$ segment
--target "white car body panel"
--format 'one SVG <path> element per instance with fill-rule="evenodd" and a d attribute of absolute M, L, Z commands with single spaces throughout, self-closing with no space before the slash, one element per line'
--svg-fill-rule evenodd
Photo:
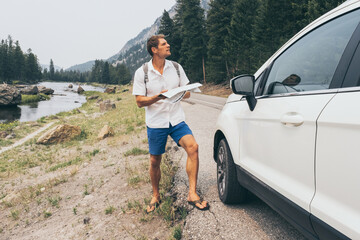
<path fill-rule="evenodd" d="M 357 106 L 360 101 L 360 92 L 349 92 L 347 93 L 338 93 L 325 108 L 318 121 L 318 126 L 316 160 L 316 194 L 311 205 L 311 211 L 313 215 L 325 221 L 329 224 L 336 227 L 342 232 L 353 239 L 360 239 L 360 148 L 359 144 L 360 128 L 360 112 L 359 108 L 355 108 L 345 107 L 355 103 Z"/>
<path fill-rule="evenodd" d="M 278 192 L 304 209 L 310 212 L 310 203 L 315 191 L 314 166 L 314 160 L 316 129 L 316 120 L 326 104 L 330 101 L 334 94 L 324 94 L 320 95 L 292 96 L 283 97 L 259 99 L 256 108 L 251 112 L 245 101 L 232 104 L 234 109 L 233 116 L 236 119 L 238 132 L 239 144 L 232 149 L 239 157 L 234 159 L 235 164 L 239 165 Z M 293 119 L 303 121 L 301 125 L 295 126 L 290 123 L 286 124 L 281 122 L 286 118 L 290 121 Z"/>

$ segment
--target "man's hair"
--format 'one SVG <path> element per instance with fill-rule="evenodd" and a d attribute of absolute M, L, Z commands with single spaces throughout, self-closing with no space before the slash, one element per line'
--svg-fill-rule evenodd
<path fill-rule="evenodd" d="M 147 50 L 151 56 L 153 56 L 152 47 L 153 47 L 157 48 L 159 44 L 159 39 L 165 38 L 166 37 L 162 34 L 158 34 L 160 35 L 155 35 L 149 38 L 147 42 Z"/>

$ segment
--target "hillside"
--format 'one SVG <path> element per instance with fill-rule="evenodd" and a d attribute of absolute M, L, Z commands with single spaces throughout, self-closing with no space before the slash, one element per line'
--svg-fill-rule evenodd
<path fill-rule="evenodd" d="M 161 16 L 159 16 L 151 26 L 141 31 L 137 36 L 130 40 L 122 47 L 120 51 L 107 59 L 105 60 L 114 64 L 125 63 L 130 70 L 133 75 L 134 72 L 141 64 L 150 59 L 145 46 L 147 39 L 151 36 L 157 33 L 160 25 Z M 81 72 L 86 71 L 90 71 L 95 61 L 89 61 L 82 64 L 75 65 L 65 70 L 78 70 Z M 209 8 L 209 4 L 210 0 L 201 0 L 201 6 L 207 11 Z M 168 11 L 171 18 L 176 14 L 175 8 L 176 4 Z"/>

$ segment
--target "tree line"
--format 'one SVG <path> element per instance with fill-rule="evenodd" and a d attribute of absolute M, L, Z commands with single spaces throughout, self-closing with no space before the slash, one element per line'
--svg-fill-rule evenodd
<path fill-rule="evenodd" d="M 171 47 L 172 54 L 169 59 L 179 62 L 184 68 L 190 80 L 196 82 L 205 80 L 216 84 L 225 82 L 237 75 L 247 73 L 253 73 L 281 46 L 289 39 L 309 23 L 326 12 L 341 4 L 345 0 L 299 0 L 295 1 L 283 0 L 210 0 L 210 8 L 205 18 L 205 11 L 200 7 L 200 0 L 177 0 L 176 11 L 174 18 L 170 18 L 169 13 L 165 10 L 162 16 L 159 33 L 164 34 Z"/>
<path fill-rule="evenodd" d="M 41 67 L 38 62 L 37 56 L 29 48 L 25 54 L 22 50 L 18 41 L 14 42 L 11 36 L 7 36 L 9 38 L 1 40 L 0 47 L 0 82 L 10 83 L 14 80 L 18 80 L 22 82 L 28 83 L 32 83 L 36 82 L 42 78 Z"/>
<path fill-rule="evenodd" d="M 122 85 L 127 84 L 131 81 L 132 77 L 129 70 L 125 64 L 118 64 L 114 66 L 106 61 L 100 60 L 96 60 L 92 70 L 87 72 L 82 73 L 79 71 L 73 71 L 55 70 L 54 63 L 51 58 L 49 68 L 42 69 L 37 57 L 30 48 L 25 54 L 22 50 L 18 41 L 14 41 L 10 35 L 6 40 L 1 40 L 0 49 L 0 81 L 11 84 L 12 83 L 20 83 L 33 84 L 43 80 L 47 80 L 67 82 L 87 82 L 89 83 L 94 82 L 108 84 L 120 84 Z"/>
<path fill-rule="evenodd" d="M 106 61 L 100 60 L 95 60 L 95 63 L 91 71 L 83 72 L 71 70 L 71 71 L 58 70 L 54 71 L 54 64 L 51 58 L 50 63 L 49 70 L 44 69 L 43 75 L 43 79 L 48 80 L 58 81 L 65 82 L 83 82 L 92 83 L 92 82 L 108 84 L 115 84 L 124 85 L 130 83 L 132 77 L 129 70 L 125 64 L 118 64 L 114 66 Z"/>

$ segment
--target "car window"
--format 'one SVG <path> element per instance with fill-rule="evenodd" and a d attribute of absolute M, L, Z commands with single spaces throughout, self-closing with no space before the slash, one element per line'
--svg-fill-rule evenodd
<path fill-rule="evenodd" d="M 306 91 L 328 89 L 334 73 L 347 44 L 360 20 L 360 9 L 337 18 L 323 25 L 312 31 L 296 42 L 278 57 L 274 62 L 264 89 L 264 95 Z"/>

